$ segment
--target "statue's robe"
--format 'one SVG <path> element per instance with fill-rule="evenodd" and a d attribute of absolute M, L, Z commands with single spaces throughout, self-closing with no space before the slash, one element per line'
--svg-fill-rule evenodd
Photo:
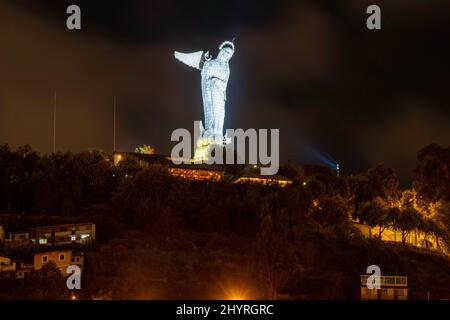
<path fill-rule="evenodd" d="M 208 137 L 212 137 L 215 139 L 223 139 L 223 131 L 225 112 L 226 90 L 230 72 L 229 66 L 227 62 L 223 62 L 215 59 L 204 62 L 201 73 L 201 82 L 203 103 L 204 107 L 205 125 L 204 124 L 205 131 L 204 135 Z"/>

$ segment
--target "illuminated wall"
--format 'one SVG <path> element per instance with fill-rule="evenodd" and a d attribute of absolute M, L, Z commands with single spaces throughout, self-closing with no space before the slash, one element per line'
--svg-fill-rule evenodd
<path fill-rule="evenodd" d="M 292 183 L 292 181 L 288 179 L 273 178 L 260 176 L 244 176 L 239 178 L 234 182 L 237 183 L 257 183 L 267 185 L 277 185 L 283 187 L 284 187 Z"/>
<path fill-rule="evenodd" d="M 169 172 L 174 176 L 190 180 L 207 181 L 217 181 L 221 180 L 224 176 L 224 172 L 217 170 L 212 170 L 188 168 L 179 168 L 173 167 L 169 168 Z"/>
<path fill-rule="evenodd" d="M 34 253 L 34 269 L 39 270 L 45 265 L 50 262 L 54 262 L 63 275 L 66 275 L 66 270 L 68 266 L 72 264 L 72 250 L 59 250 L 61 251 L 56 251 L 44 252 Z"/>

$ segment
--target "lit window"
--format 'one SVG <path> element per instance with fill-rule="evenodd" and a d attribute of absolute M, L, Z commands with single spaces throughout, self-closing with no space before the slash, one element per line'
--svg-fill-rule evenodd
<path fill-rule="evenodd" d="M 47 244 L 47 239 L 46 238 L 43 238 L 39 239 L 39 244 Z"/>
<path fill-rule="evenodd" d="M 76 235 L 72 235 L 71 237 L 71 241 L 76 241 Z"/>
<path fill-rule="evenodd" d="M 82 236 L 81 234 L 81 239 L 84 239 L 89 238 L 90 235 L 88 234 L 83 234 Z"/>

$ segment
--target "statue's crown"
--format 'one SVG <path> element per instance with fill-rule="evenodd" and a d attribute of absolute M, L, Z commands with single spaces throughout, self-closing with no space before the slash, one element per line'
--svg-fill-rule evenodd
<path fill-rule="evenodd" d="M 235 46 L 233 42 L 231 41 L 225 41 L 219 46 L 219 50 L 221 50 L 225 47 L 230 47 L 233 53 L 234 53 L 235 49 Z"/>

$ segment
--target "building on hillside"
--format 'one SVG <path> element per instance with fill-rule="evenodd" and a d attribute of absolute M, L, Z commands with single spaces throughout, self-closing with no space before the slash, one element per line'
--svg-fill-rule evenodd
<path fill-rule="evenodd" d="M 206 181 L 219 181 L 223 179 L 226 171 L 222 168 L 216 166 L 204 165 L 200 164 L 196 165 L 195 163 L 191 165 L 187 165 L 169 166 L 169 173 L 176 177 L 178 177 L 189 180 Z"/>
<path fill-rule="evenodd" d="M 95 241 L 96 233 L 96 227 L 94 223 L 76 223 L 70 224 L 38 227 L 30 228 L 31 238 L 37 243 L 41 245 L 64 245 L 77 243 L 80 244 L 88 244 Z"/>
<path fill-rule="evenodd" d="M 16 266 L 16 262 L 13 262 L 10 258 L 2 256 L 0 256 L 0 279 L 14 279 L 15 277 Z"/>
<path fill-rule="evenodd" d="M 177 165 L 173 164 L 170 156 L 154 154 L 129 153 L 127 152 L 116 152 L 113 154 L 114 160 L 114 165 L 118 165 L 122 161 L 128 157 L 132 157 L 137 160 L 140 166 L 144 167 L 150 164 L 160 164 L 167 168 L 169 173 L 174 176 L 189 180 L 206 181 L 218 181 L 223 179 L 225 171 L 224 166 L 201 164 L 183 164 Z"/>
<path fill-rule="evenodd" d="M 122 161 L 128 158 L 133 158 L 137 160 L 140 166 L 145 166 L 149 164 L 155 164 L 168 165 L 172 164 L 171 158 L 172 157 L 158 154 L 149 154 L 129 152 L 116 152 L 116 150 L 113 154 L 113 162 L 116 167 L 121 161 Z"/>
<path fill-rule="evenodd" d="M 59 245 L 80 244 L 84 245 L 95 241 L 96 235 L 96 227 L 94 223 L 86 222 L 88 223 L 78 223 L 58 225 L 37 227 L 28 228 L 28 231 L 19 231 L 9 232 L 9 238 L 5 238 L 5 244 L 10 247 L 16 247 L 35 244 L 38 245 Z"/>
<path fill-rule="evenodd" d="M 15 272 L 16 268 L 16 263 L 11 260 L 10 258 L 6 257 L 0 256 L 0 273 L 5 272 Z"/>
<path fill-rule="evenodd" d="M 25 278 L 33 269 L 33 265 L 26 264 L 19 262 L 12 261 L 12 259 L 7 257 L 0 257 L 0 278 L 14 279 L 14 278 L 18 279 Z"/>
<path fill-rule="evenodd" d="M 408 281 L 407 277 L 403 276 L 381 276 L 380 283 L 380 289 L 369 289 L 367 285 L 367 281 L 370 275 L 361 275 L 361 300 L 408 300 Z"/>
<path fill-rule="evenodd" d="M 22 262 L 20 263 L 18 263 L 15 274 L 15 278 L 18 279 L 22 279 L 27 278 L 30 273 L 34 270 L 34 268 L 33 264 L 26 264 Z"/>
<path fill-rule="evenodd" d="M 58 250 L 46 251 L 41 252 L 37 252 L 33 254 L 33 269 L 38 270 L 42 269 L 45 265 L 51 262 L 55 263 L 56 267 L 60 270 L 63 276 L 67 276 L 67 267 L 71 265 L 75 265 L 79 266 L 81 270 L 83 270 L 84 262 L 84 257 L 83 253 L 79 252 L 74 252 L 71 250 L 63 249 Z"/>
<path fill-rule="evenodd" d="M 234 171 L 238 172 L 242 169 L 242 165 L 196 164 L 197 163 L 187 164 L 181 164 L 177 165 L 172 162 L 171 156 L 160 155 L 156 154 L 146 154 L 123 152 L 114 152 L 113 155 L 114 161 L 114 165 L 118 166 L 120 162 L 130 157 L 131 157 L 137 160 L 140 166 L 146 166 L 150 164 L 160 164 L 167 168 L 169 173 L 174 176 L 189 180 L 202 181 L 218 181 L 223 180 L 226 176 L 226 169 L 231 166 L 235 166 Z M 287 186 L 293 182 L 289 179 L 280 175 L 267 176 L 256 174 L 244 174 L 233 181 L 236 183 L 243 183 L 247 182 L 254 183 L 258 183 L 268 185 Z"/>
<path fill-rule="evenodd" d="M 76 265 L 80 267 L 81 271 L 83 271 L 85 259 L 84 253 L 83 252 L 73 251 L 72 254 L 71 263 L 72 265 Z"/>
<path fill-rule="evenodd" d="M 32 243 L 32 241 L 30 237 L 30 233 L 26 231 L 18 231 L 16 232 L 9 232 L 9 237 L 5 242 L 10 245 L 16 246 L 20 246 L 26 244 Z"/>
<path fill-rule="evenodd" d="M 249 174 L 245 174 L 235 180 L 235 183 L 256 183 L 266 185 L 277 185 L 283 187 L 292 184 L 292 180 L 280 175 L 269 175 Z"/>
<path fill-rule="evenodd" d="M 37 252 L 33 253 L 33 259 L 32 264 L 20 262 L 15 262 L 11 259 L 6 257 L 0 257 L 0 278 L 10 278 L 22 279 L 26 278 L 33 270 L 37 271 L 43 268 L 47 263 L 53 262 L 61 272 L 62 276 L 67 276 L 67 267 L 71 265 L 76 265 L 83 271 L 85 260 L 84 253 L 65 249 L 62 248 L 57 250 Z"/>

